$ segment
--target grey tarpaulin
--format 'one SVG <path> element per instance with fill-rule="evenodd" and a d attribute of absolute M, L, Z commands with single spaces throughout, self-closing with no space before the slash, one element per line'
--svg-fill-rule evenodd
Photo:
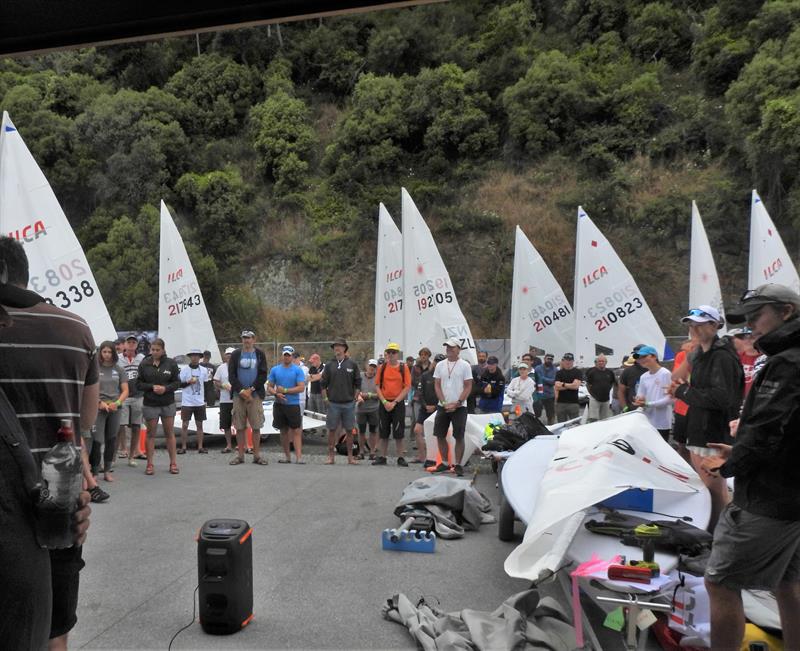
<path fill-rule="evenodd" d="M 490 514 L 491 502 L 471 485 L 468 480 L 436 475 L 432 475 L 412 481 L 404 490 L 394 512 L 399 517 L 408 507 L 423 508 L 429 511 L 434 519 L 436 535 L 442 538 L 458 538 L 463 537 L 465 529 L 477 530 L 481 523 L 496 522 L 495 518 Z"/>
<path fill-rule="evenodd" d="M 540 598 L 537 590 L 531 589 L 511 596 L 492 613 L 466 609 L 456 613 L 445 613 L 423 601 L 416 606 L 403 594 L 396 595 L 383 606 L 383 614 L 386 619 L 406 626 L 420 648 L 426 651 L 458 649 L 476 649 L 488 651 L 538 649 L 554 651 L 571 651 L 575 648 L 575 632 L 568 617 L 556 600 L 550 597 Z"/>

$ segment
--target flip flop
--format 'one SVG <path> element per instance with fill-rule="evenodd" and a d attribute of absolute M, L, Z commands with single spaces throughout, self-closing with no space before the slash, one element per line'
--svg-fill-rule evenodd
<path fill-rule="evenodd" d="M 295 463 L 299 465 L 305 465 L 306 463 L 306 461 L 304 460 L 297 460 Z"/>
<path fill-rule="evenodd" d="M 236 456 L 229 461 L 229 465 L 239 465 L 244 463 L 244 458 L 240 457 L 241 456 Z"/>
<path fill-rule="evenodd" d="M 177 464 L 172 463 L 169 468 L 169 472 L 174 475 L 179 474 L 179 468 L 178 470 Z"/>
<path fill-rule="evenodd" d="M 123 459 L 128 457 L 128 453 L 123 451 L 119 451 L 121 452 L 118 452 L 117 456 L 119 459 Z"/>
<path fill-rule="evenodd" d="M 144 454 L 140 453 L 135 456 L 134 459 L 139 460 L 146 460 L 147 458 L 148 457 Z"/>
<path fill-rule="evenodd" d="M 180 448 L 175 452 L 180 455 L 186 454 L 187 450 L 183 448 Z"/>
<path fill-rule="evenodd" d="M 290 464 L 291 462 L 290 460 L 284 459 L 279 459 L 278 462 L 280 464 Z"/>
<path fill-rule="evenodd" d="M 260 456 L 254 456 L 253 461 L 254 464 L 259 465 L 265 466 L 269 464 L 267 459 Z"/>

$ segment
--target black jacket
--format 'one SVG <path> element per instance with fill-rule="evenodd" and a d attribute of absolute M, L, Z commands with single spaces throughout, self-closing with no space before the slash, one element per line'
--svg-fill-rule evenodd
<path fill-rule="evenodd" d="M 795 319 L 757 340 L 757 347 L 769 356 L 765 364 L 756 375 L 745 402 L 731 456 L 723 465 L 719 473 L 726 477 L 735 477 L 734 502 L 745 511 L 781 520 L 800 521 L 800 472 L 797 467 L 800 456 L 800 319 Z"/>
<path fill-rule="evenodd" d="M 266 398 L 266 390 L 265 386 L 268 378 L 268 371 L 266 355 L 262 350 L 256 347 L 255 349 L 257 366 L 257 375 L 253 387 L 262 400 Z M 228 363 L 229 377 L 232 395 L 238 394 L 242 389 L 249 388 L 244 387 L 239 379 L 238 372 L 242 351 L 241 349 L 237 349 L 232 353 Z"/>
<path fill-rule="evenodd" d="M 326 364 L 322 373 L 321 386 L 330 402 L 337 403 L 347 403 L 355 401 L 361 387 L 361 374 L 358 366 L 351 358 L 345 357 L 340 364 L 335 358 Z"/>
<path fill-rule="evenodd" d="M 732 346 L 728 341 L 716 338 L 709 350 L 705 352 L 700 349 L 692 359 L 691 378 L 690 383 L 679 386 L 674 395 L 689 405 L 686 423 L 687 445 L 704 447 L 709 443 L 731 443 L 729 422 L 738 416 L 743 394 L 744 378 L 742 366 Z"/>
<path fill-rule="evenodd" d="M 144 406 L 169 406 L 175 402 L 175 391 L 181 387 L 180 370 L 177 364 L 173 359 L 166 356 L 162 357 L 158 366 L 154 366 L 152 356 L 147 356 L 139 366 L 137 381 L 137 389 L 144 394 L 143 401 Z M 165 393 L 158 395 L 153 390 L 154 385 L 163 385 L 166 389 Z"/>
<path fill-rule="evenodd" d="M 422 405 L 429 406 L 437 406 L 439 401 L 435 391 L 435 379 L 433 375 L 433 369 L 425 371 L 421 374 L 416 384 L 416 390 L 415 397 Z"/>

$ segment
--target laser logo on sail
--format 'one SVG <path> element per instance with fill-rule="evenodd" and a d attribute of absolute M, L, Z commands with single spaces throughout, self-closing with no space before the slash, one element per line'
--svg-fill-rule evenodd
<path fill-rule="evenodd" d="M 601 266 L 583 277 L 582 280 L 583 286 L 586 287 L 598 281 L 602 278 L 608 275 L 609 273 L 605 266 L 601 264 Z"/>
<path fill-rule="evenodd" d="M 779 272 L 783 265 L 781 258 L 776 258 L 773 262 L 763 269 L 763 273 L 765 280 L 769 280 L 773 277 Z"/>
<path fill-rule="evenodd" d="M 43 221 L 39 220 L 31 224 L 29 224 L 20 229 L 15 230 L 8 233 L 8 236 L 17 240 L 23 243 L 29 243 L 34 241 L 41 236 L 47 236 L 47 231 Z"/>

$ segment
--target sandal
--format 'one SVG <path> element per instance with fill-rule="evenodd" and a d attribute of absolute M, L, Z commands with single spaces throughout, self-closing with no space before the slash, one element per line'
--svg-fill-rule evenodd
<path fill-rule="evenodd" d="M 244 458 L 239 456 L 236 456 L 229 461 L 229 465 L 233 466 L 237 465 L 245 463 L 244 462 Z"/>
<path fill-rule="evenodd" d="M 187 450 L 184 448 L 180 448 L 175 452 L 180 455 L 186 454 Z"/>
<path fill-rule="evenodd" d="M 154 466 L 152 463 L 148 463 L 146 467 L 145 474 L 148 475 L 154 475 Z"/>
<path fill-rule="evenodd" d="M 302 459 L 301 460 L 297 460 L 295 463 L 299 465 L 305 465 L 306 463 L 306 461 Z"/>
<path fill-rule="evenodd" d="M 124 451 L 119 451 L 117 455 L 119 457 L 117 458 L 123 459 L 128 457 L 128 453 Z"/>
<path fill-rule="evenodd" d="M 141 460 L 146 460 L 147 458 L 146 454 L 140 453 L 134 457 L 134 459 Z"/>
<path fill-rule="evenodd" d="M 289 464 L 292 462 L 288 459 L 279 459 L 278 462 L 280 464 Z"/>
<path fill-rule="evenodd" d="M 137 467 L 138 465 L 136 461 L 132 458 L 129 458 L 127 463 L 129 467 Z"/>
<path fill-rule="evenodd" d="M 227 454 L 232 452 L 232 449 L 230 448 L 226 448 L 221 451 L 222 454 Z"/>
<path fill-rule="evenodd" d="M 169 470 L 170 474 L 175 474 L 173 475 L 179 474 L 179 470 L 176 463 L 171 463 L 169 467 Z"/>
<path fill-rule="evenodd" d="M 254 456 L 253 461 L 254 464 L 265 466 L 269 464 L 267 459 L 260 456 Z"/>
<path fill-rule="evenodd" d="M 348 459 L 348 465 L 359 465 L 359 461 L 355 459 Z"/>

